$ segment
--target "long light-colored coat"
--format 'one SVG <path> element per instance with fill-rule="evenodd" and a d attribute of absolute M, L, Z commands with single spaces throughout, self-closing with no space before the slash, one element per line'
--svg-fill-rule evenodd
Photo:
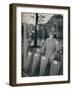
<path fill-rule="evenodd" d="M 41 50 L 42 54 L 43 53 L 45 48 L 46 50 L 45 55 L 46 59 L 52 59 L 58 50 L 62 48 L 63 44 L 62 46 L 62 42 L 58 41 L 56 41 L 58 40 L 53 38 L 49 38 L 45 41 L 44 45 Z"/>

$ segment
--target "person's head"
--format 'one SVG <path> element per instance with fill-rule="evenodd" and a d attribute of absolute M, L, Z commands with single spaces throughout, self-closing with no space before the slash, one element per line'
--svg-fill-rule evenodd
<path fill-rule="evenodd" d="M 51 28 L 51 32 L 54 33 L 56 32 L 56 25 L 52 25 Z"/>
<path fill-rule="evenodd" d="M 54 35 L 56 32 L 56 25 L 51 25 L 49 35 L 49 37 Z"/>
<path fill-rule="evenodd" d="M 53 38 L 53 33 L 50 32 L 49 34 L 49 38 Z"/>

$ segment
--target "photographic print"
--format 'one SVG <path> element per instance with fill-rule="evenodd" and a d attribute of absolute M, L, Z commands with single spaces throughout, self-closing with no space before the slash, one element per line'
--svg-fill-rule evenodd
<path fill-rule="evenodd" d="M 21 4 L 11 4 L 10 7 L 10 85 L 14 86 L 31 85 L 55 84 L 60 83 L 66 83 L 70 82 L 70 48 L 69 50 L 70 44 L 70 7 L 53 6 L 43 5 L 39 5 Z"/>
<path fill-rule="evenodd" d="M 23 78 L 25 76 L 41 76 L 58 75 L 63 75 L 63 15 L 57 14 L 40 13 L 23 13 L 22 11 L 21 15 L 22 25 L 22 44 L 21 42 L 22 46 L 22 74 Z"/>

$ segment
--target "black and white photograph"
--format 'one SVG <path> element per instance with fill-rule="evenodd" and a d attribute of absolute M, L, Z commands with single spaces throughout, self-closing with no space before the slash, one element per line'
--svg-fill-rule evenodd
<path fill-rule="evenodd" d="M 44 76 L 59 75 L 63 75 L 63 15 L 59 14 L 55 14 L 41 13 L 30 13 L 22 12 L 21 15 L 21 31 L 22 29 L 21 38 L 21 43 L 22 47 L 21 45 L 22 52 L 21 50 L 22 54 L 22 77 L 29 76 L 27 77 L 32 76 Z"/>
<path fill-rule="evenodd" d="M 57 6 L 41 5 L 23 4 L 11 4 L 10 7 L 10 85 L 14 86 L 38 85 L 48 84 L 52 84 L 69 83 L 70 81 L 70 7 L 62 6 Z"/>

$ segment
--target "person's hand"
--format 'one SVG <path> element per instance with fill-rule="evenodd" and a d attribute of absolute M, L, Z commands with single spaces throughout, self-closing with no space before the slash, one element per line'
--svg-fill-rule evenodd
<path fill-rule="evenodd" d="M 50 60 L 52 62 L 54 60 L 55 56 L 57 53 L 56 51 L 51 57 Z"/>

